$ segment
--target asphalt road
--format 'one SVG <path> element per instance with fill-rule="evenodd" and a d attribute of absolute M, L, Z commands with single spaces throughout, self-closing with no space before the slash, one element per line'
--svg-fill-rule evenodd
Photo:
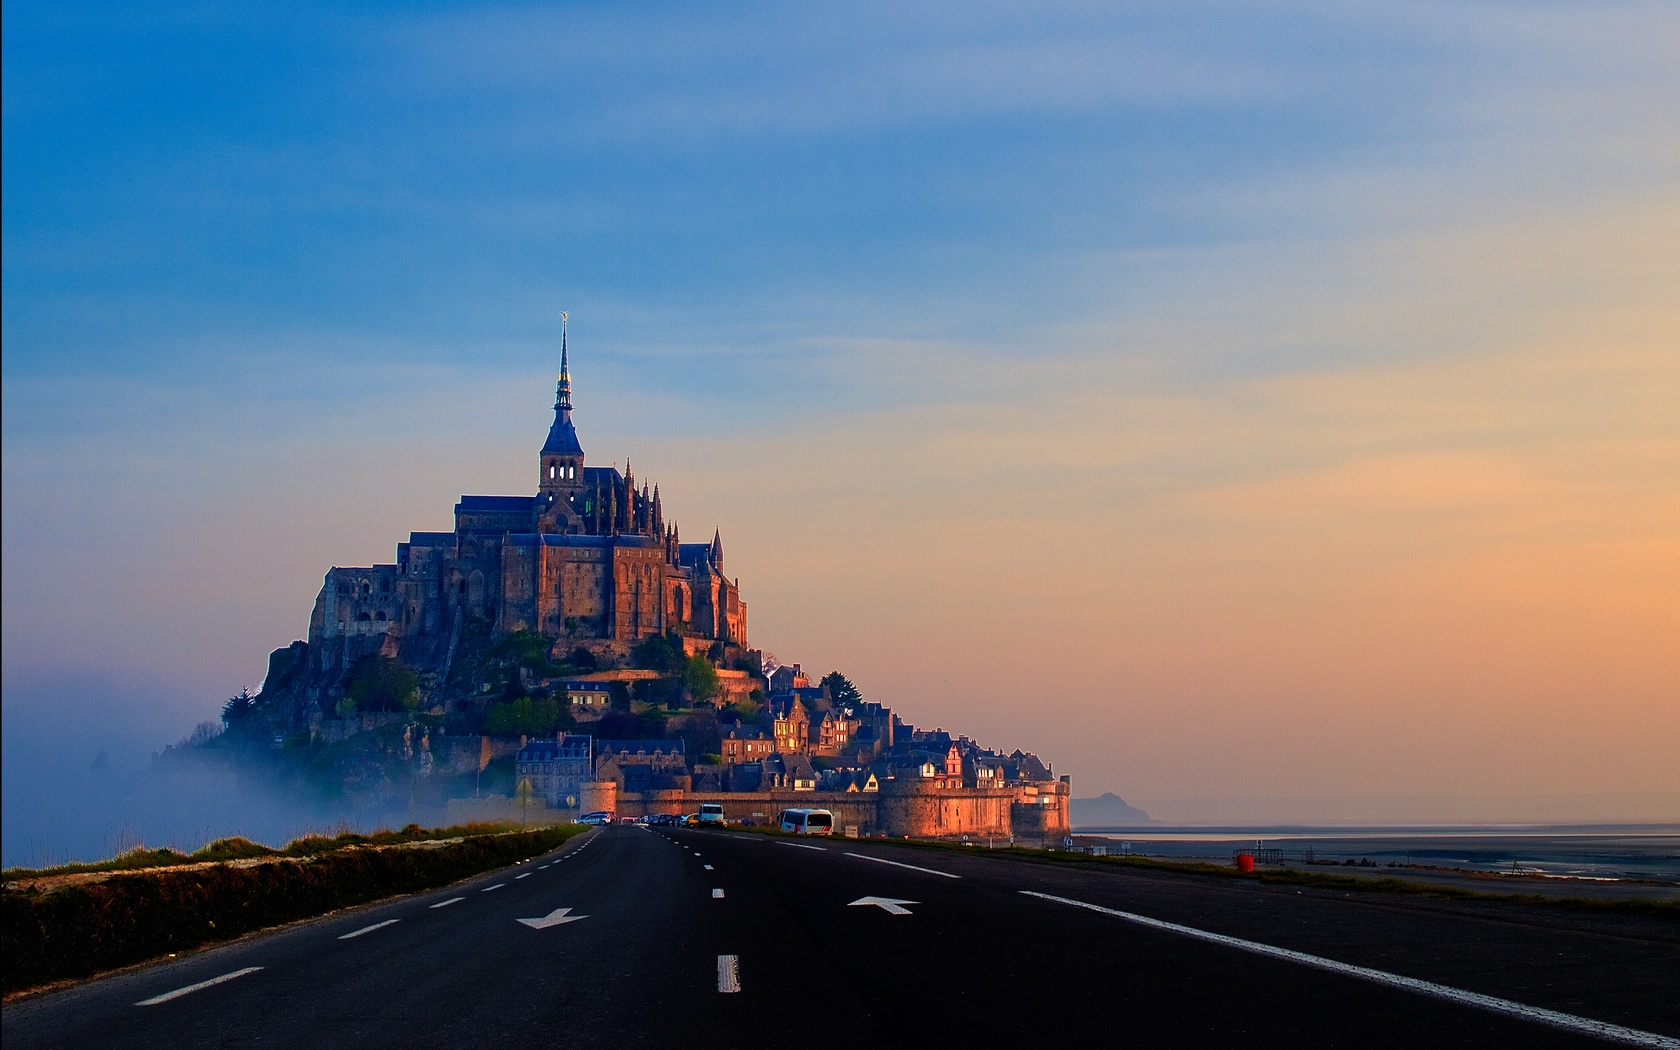
<path fill-rule="evenodd" d="M 1531 1047 L 1607 1046 L 1573 1018 L 1624 1027 L 1632 1044 L 1680 1046 L 1680 925 L 1670 920 L 1527 906 L 1354 895 L 1146 872 L 1032 862 L 871 842 L 790 839 L 712 831 L 611 827 L 584 836 L 552 854 L 442 890 L 357 909 L 8 1005 L 1 1016 L 6 1050 L 40 1047 L 597 1047 L 919 1047 L 1057 1045 L 1091 1037 L 1116 1046 Z M 1511 1016 L 1479 995 L 1563 1015 Z"/>

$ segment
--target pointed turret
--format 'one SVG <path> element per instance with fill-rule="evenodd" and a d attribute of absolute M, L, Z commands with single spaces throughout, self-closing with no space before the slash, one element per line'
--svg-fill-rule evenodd
<path fill-rule="evenodd" d="M 543 449 L 544 454 L 582 457 L 583 453 L 571 417 L 572 406 L 569 370 L 569 350 L 563 321 L 562 356 L 560 371 L 557 382 L 557 398 L 554 408 L 556 416 Z"/>
<path fill-rule="evenodd" d="M 541 452 L 540 491 L 546 494 L 581 490 L 583 476 L 584 456 L 572 419 L 571 383 L 569 373 L 569 353 L 565 324 L 567 315 L 563 313 L 562 355 L 558 379 L 554 421 Z"/>
<path fill-rule="evenodd" d="M 721 531 L 719 527 L 715 531 L 710 552 L 710 557 L 713 568 L 721 575 L 723 571 L 723 549 L 721 541 Z"/>

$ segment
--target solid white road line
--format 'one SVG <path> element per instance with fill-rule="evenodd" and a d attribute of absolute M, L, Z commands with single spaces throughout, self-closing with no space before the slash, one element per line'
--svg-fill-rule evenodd
<path fill-rule="evenodd" d="M 504 883 L 499 883 L 485 888 L 480 892 L 490 892 L 502 888 L 507 884 Z"/>
<path fill-rule="evenodd" d="M 1680 1050 L 1679 1039 L 1524 1004 L 1426 981 L 1198 929 L 1072 899 L 1023 889 L 1023 894 L 1104 914 L 1137 924 L 1257 954 L 1344 975 L 1427 996 L 1629 1046 Z"/>
<path fill-rule="evenodd" d="M 461 901 L 466 898 L 458 896 L 429 906 L 434 909 L 445 907 Z"/>
<path fill-rule="evenodd" d="M 872 856 L 853 853 L 847 853 L 846 856 L 894 866 L 953 879 L 958 879 L 962 876 L 946 872 L 885 859 Z"/>
<path fill-rule="evenodd" d="M 263 969 L 260 965 L 240 969 L 220 976 L 137 1002 L 136 1006 L 154 1006 L 208 988 Z"/>
<path fill-rule="evenodd" d="M 351 939 L 384 927 L 397 923 L 401 919 L 389 919 L 354 931 L 336 938 L 342 940 Z"/>
<path fill-rule="evenodd" d="M 741 991 L 741 985 L 739 975 L 739 960 L 737 955 L 719 955 L 717 963 L 717 984 L 719 993 L 737 993 Z"/>
<path fill-rule="evenodd" d="M 714 888 L 712 891 L 712 897 L 715 899 L 721 899 L 725 897 L 725 891 L 721 888 Z"/>
<path fill-rule="evenodd" d="M 821 851 L 825 851 L 826 847 L 817 846 L 803 843 L 785 842 L 781 842 L 780 844 L 797 848 L 802 848 Z"/>

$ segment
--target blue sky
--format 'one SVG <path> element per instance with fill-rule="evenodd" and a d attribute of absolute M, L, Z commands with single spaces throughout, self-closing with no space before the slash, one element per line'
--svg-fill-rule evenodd
<path fill-rule="evenodd" d="M 805 663 L 841 666 L 919 721 L 942 720 L 1063 757 L 1091 788 L 1147 798 L 1373 795 L 1386 754 L 1439 764 L 1444 794 L 1544 790 L 1550 773 L 1522 756 L 1577 740 L 1597 660 L 1623 669 L 1583 790 L 1680 798 L 1680 783 L 1629 758 L 1678 676 L 1656 642 L 1678 613 L 1661 595 L 1676 566 L 1676 207 L 1680 170 L 1680 32 L 1670 4 L 1318 3 L 735 5 L 55 5 L 12 2 L 2 12 L 6 734 L 47 708 L 43 682 L 88 681 L 139 738 L 172 739 L 261 672 L 263 653 L 299 634 L 325 567 L 384 559 L 409 528 L 440 528 L 460 491 L 523 491 L 545 423 L 560 309 L 572 311 L 583 437 L 594 461 L 635 457 L 699 532 L 722 524 L 752 605 L 755 640 Z M 1254 736 L 1232 712 L 1268 712 L 1281 748 L 1304 735 L 1351 757 L 1317 780 L 1227 784 L 1217 771 Z M 1411 663 L 1455 667 L 1451 681 L 1403 681 L 1418 719 L 1399 745 L 1364 721 L 1338 737 L 1326 710 L 1388 710 L 1393 676 L 1375 655 L 1340 678 L 1325 671 L 1326 637 L 1339 655 L 1417 646 Z M 1462 777 L 1429 711 L 1481 703 L 1489 735 L 1515 703 L 1548 713 L 1538 744 L 1473 738 L 1502 757 Z M 1559 650 L 1549 625 L 1575 619 L 1592 629 L 1535 683 L 1462 691 Z M 1020 711 L 1003 681 L 1050 666 L 1057 712 Z M 1538 557 L 1558 581 L 1536 599 L 1491 567 Z M 1434 647 L 1489 623 L 1530 622 L 1451 660 Z M 1005 629 L 1026 602 L 1044 636 Z M 1267 657 L 1237 655 L 1279 623 Z M 882 591 L 900 595 L 901 616 L 871 610 Z M 975 560 L 1014 565 L 982 586 Z M 1023 651 L 978 667 L 964 652 Z"/>

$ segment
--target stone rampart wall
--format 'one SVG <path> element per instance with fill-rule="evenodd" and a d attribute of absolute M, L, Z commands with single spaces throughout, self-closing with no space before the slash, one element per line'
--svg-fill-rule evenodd
<path fill-rule="evenodd" d="M 784 808 L 823 808 L 834 813 L 837 833 L 854 826 L 862 836 L 933 838 L 994 838 L 1027 837 L 1036 842 L 1060 838 L 1066 831 L 1065 795 L 1060 806 L 1021 803 L 1017 789 L 935 788 L 916 781 L 888 781 L 879 792 L 807 792 L 803 791 L 723 792 L 661 791 L 639 793 L 617 792 L 615 806 L 598 806 L 628 817 L 656 814 L 686 814 L 696 812 L 702 802 L 722 805 L 725 817 L 733 822 L 774 823 Z M 1015 826 L 1018 818 L 1025 821 L 1025 828 Z"/>

